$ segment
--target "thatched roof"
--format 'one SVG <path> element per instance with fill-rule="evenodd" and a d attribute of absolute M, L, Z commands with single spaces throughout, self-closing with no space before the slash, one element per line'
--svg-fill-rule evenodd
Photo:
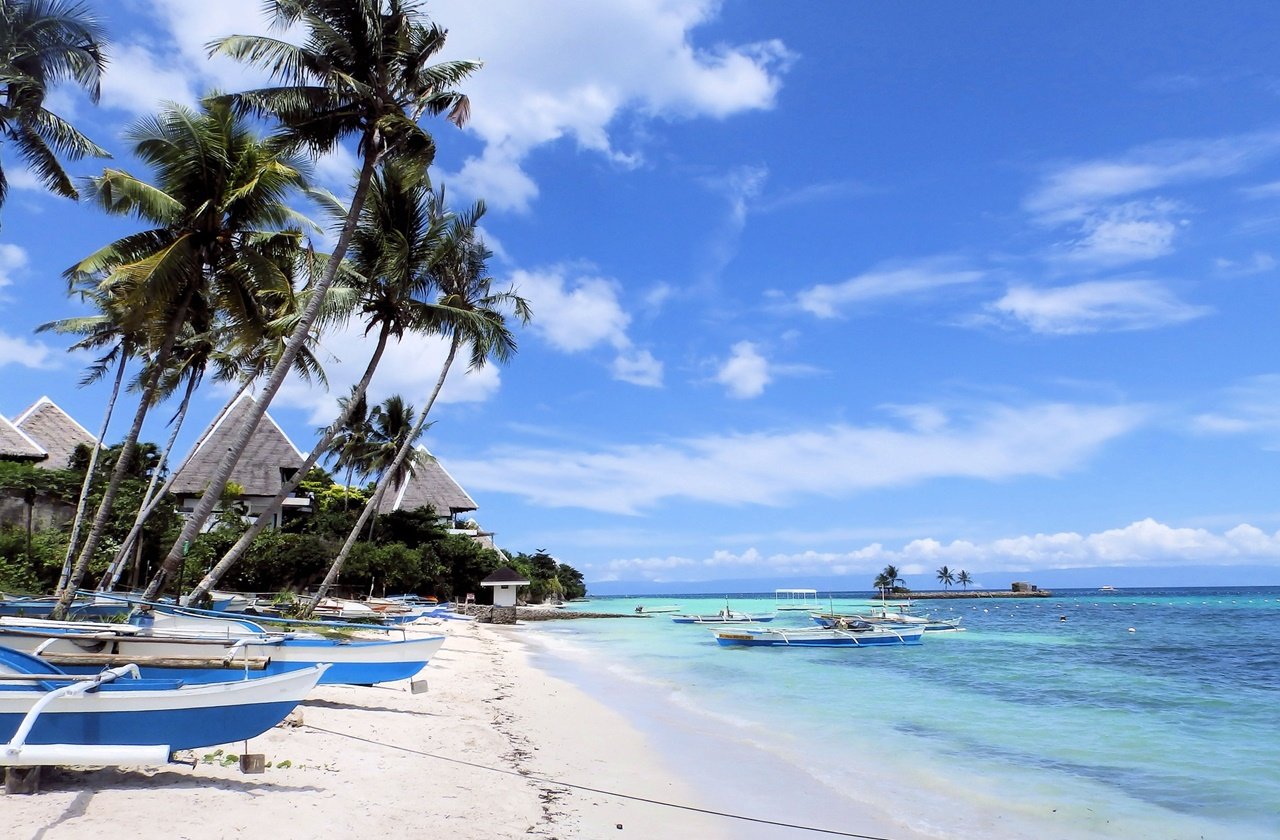
<path fill-rule="evenodd" d="M 481 585 L 492 585 L 515 584 L 526 585 L 530 583 L 529 579 L 512 569 L 503 567 L 496 570 L 481 581 Z"/>
<path fill-rule="evenodd" d="M 230 481 L 242 486 L 246 496 L 274 496 L 283 484 L 282 470 L 295 470 L 301 467 L 304 457 L 270 416 L 266 414 L 262 418 L 230 477 Z M 202 493 L 254 403 L 254 398 L 246 392 L 240 396 L 223 417 L 211 426 L 200 445 L 179 468 L 172 487 L 174 495 L 196 495 Z"/>
<path fill-rule="evenodd" d="M 78 445 L 83 445 L 92 448 L 98 443 L 96 437 L 46 396 L 42 396 L 14 421 L 14 425 L 48 453 L 48 459 L 39 462 L 39 466 L 54 469 L 66 469 Z"/>
<path fill-rule="evenodd" d="M 48 454 L 43 448 L 5 417 L 0 414 L 0 458 L 11 460 L 26 460 L 37 461 L 47 458 Z"/>
<path fill-rule="evenodd" d="M 431 453 L 423 446 L 417 447 L 420 460 L 404 483 L 398 487 L 391 487 L 380 502 L 378 512 L 382 514 L 397 510 L 414 510 L 430 505 L 439 516 L 452 516 L 458 513 L 476 510 L 478 506 Z"/>

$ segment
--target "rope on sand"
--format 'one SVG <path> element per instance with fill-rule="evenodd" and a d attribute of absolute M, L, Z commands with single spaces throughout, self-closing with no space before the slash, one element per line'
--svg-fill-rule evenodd
<path fill-rule="evenodd" d="M 440 755 L 303 723 L 302 728 L 420 756 L 512 776 L 526 780 L 638 802 L 753 823 L 787 828 L 832 836 L 852 838 L 859 840 L 890 840 L 883 837 L 791 823 L 702 808 L 688 805 L 643 797 L 571 783 L 472 762 L 450 756 Z"/>

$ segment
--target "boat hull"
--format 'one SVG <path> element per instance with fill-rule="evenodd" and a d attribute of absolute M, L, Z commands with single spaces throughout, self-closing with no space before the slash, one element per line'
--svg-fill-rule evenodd
<path fill-rule="evenodd" d="M 922 643 L 924 629 L 915 628 L 896 631 L 886 629 L 856 632 L 811 630 L 804 631 L 738 630 L 724 630 L 715 632 L 717 643 L 725 647 L 783 647 L 850 648 L 907 645 L 917 645 Z"/>

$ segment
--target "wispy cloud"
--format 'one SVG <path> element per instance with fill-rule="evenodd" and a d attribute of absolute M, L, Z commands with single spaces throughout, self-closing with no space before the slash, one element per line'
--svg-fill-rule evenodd
<path fill-rule="evenodd" d="M 888 265 L 856 276 L 837 284 L 820 284 L 800 292 L 796 299 L 799 308 L 820 318 L 836 318 L 860 304 L 891 299 L 921 296 L 940 289 L 976 283 L 988 276 L 982 271 L 958 267 L 950 259 L 928 259 L 904 265 Z"/>
<path fill-rule="evenodd" d="M 1280 374 L 1266 374 L 1249 378 L 1225 390 L 1221 396 L 1221 405 L 1215 410 L 1196 415 L 1192 420 L 1192 428 L 1200 433 L 1220 435 L 1249 435 L 1261 438 L 1268 450 L 1280 450 Z"/>
<path fill-rule="evenodd" d="M 1012 286 L 1003 297 L 988 307 L 1005 324 L 1015 324 L 1039 333 L 1064 335 L 1105 331 L 1122 331 L 1150 329 L 1182 323 L 1208 314 L 1211 309 L 1182 302 L 1162 284 L 1151 280 L 1117 280 L 1113 281 L 1094 281 L 1049 288 Z"/>
<path fill-rule="evenodd" d="M 1257 251 L 1247 257 L 1239 259 L 1221 258 L 1214 259 L 1214 267 L 1219 274 L 1232 277 L 1238 277 L 1269 273 L 1275 270 L 1278 264 L 1276 258 L 1267 252 Z"/>
<path fill-rule="evenodd" d="M 1129 202 L 1108 207 L 1089 214 L 1079 222 L 1079 236 L 1057 249 L 1057 256 L 1067 261 L 1102 266 L 1113 266 L 1160 257 L 1172 252 L 1175 235 L 1187 222 L 1176 217 L 1181 207 L 1177 203 L 1163 200 Z"/>
<path fill-rule="evenodd" d="M 1143 425 L 1147 412 L 1139 407 L 1043 403 L 1024 407 L 979 407 L 950 417 L 930 428 L 840 425 L 797 430 L 700 437 L 658 444 L 637 444 L 598 450 L 551 449 L 520 446 L 500 447 L 472 460 L 451 461 L 451 469 L 469 489 L 516 494 L 533 504 L 632 514 L 680 499 L 730 506 L 749 504 L 776 506 L 795 503 L 804 496 L 843 496 L 874 488 L 911 484 L 944 477 L 994 481 L 1024 476 L 1054 476 L 1080 467 L 1106 443 Z"/>
<path fill-rule="evenodd" d="M 1101 205 L 1116 199 L 1173 185 L 1224 177 L 1245 171 L 1255 164 L 1280 153 L 1280 132 L 1260 132 L 1218 139 L 1169 141 L 1141 146 L 1115 157 L 1062 165 L 1047 173 L 1039 186 L 1024 202 L 1025 209 L 1042 222 L 1053 224 L 1084 218 Z"/>
<path fill-rule="evenodd" d="M 0 331 L 0 369 L 10 364 L 33 369 L 50 369 L 58 366 L 59 355 L 50 347 L 44 343 L 10 335 Z"/>

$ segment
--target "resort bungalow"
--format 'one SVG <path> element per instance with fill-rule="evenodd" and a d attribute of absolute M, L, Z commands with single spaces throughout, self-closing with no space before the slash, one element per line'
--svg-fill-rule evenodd
<path fill-rule="evenodd" d="M 440 463 L 424 446 L 417 446 L 418 462 L 412 466 L 406 479 L 402 484 L 390 487 L 379 504 L 378 513 L 385 514 L 395 511 L 410 511 L 429 506 L 435 513 L 440 525 L 454 532 L 467 531 L 459 527 L 458 516 L 477 510 L 477 505 Z"/>
<path fill-rule="evenodd" d="M 48 452 L 14 424 L 2 415 L 0 415 L 0 459 L 19 462 L 38 463 L 48 458 Z"/>
<path fill-rule="evenodd" d="M 241 488 L 242 494 L 237 501 L 245 506 L 245 518 L 253 520 L 264 511 L 268 503 L 301 467 L 304 457 L 270 415 L 266 414 L 262 418 L 230 477 L 230 481 Z M 207 486 L 212 475 L 254 402 L 254 398 L 246 393 L 241 395 L 228 411 L 207 430 L 200 444 L 178 470 L 170 491 L 177 500 L 179 513 L 190 513 Z M 296 495 L 286 499 L 282 510 L 272 515 L 272 527 L 279 526 L 282 516 L 311 512 L 309 497 Z"/>
<path fill-rule="evenodd" d="M 47 453 L 47 458 L 36 462 L 38 466 L 49 469 L 65 469 L 69 467 L 77 448 L 83 446 L 92 449 L 98 444 L 97 438 L 45 395 L 16 418 L 13 424 Z"/>

